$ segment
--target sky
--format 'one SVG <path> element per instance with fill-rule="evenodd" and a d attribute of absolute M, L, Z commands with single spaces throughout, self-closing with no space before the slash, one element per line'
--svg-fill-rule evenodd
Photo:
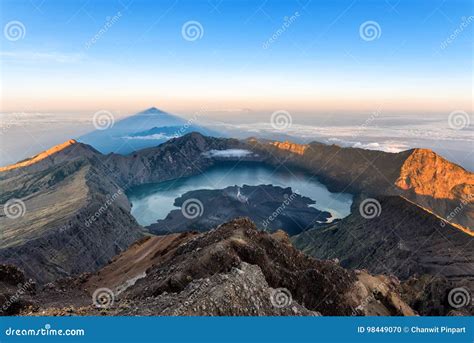
<path fill-rule="evenodd" d="M 284 109 L 305 112 L 341 111 L 346 114 L 373 111 L 382 106 L 387 110 L 417 114 L 431 112 L 473 111 L 473 42 L 474 14 L 472 0 L 411 0 L 259 1 L 195 0 L 149 1 L 141 0 L 99 1 L 2 0 L 0 4 L 3 33 L 0 38 L 1 112 L 74 112 L 104 109 L 126 113 L 154 106 L 173 112 L 209 109 L 225 114 L 236 109 L 251 109 L 257 111 Z"/>

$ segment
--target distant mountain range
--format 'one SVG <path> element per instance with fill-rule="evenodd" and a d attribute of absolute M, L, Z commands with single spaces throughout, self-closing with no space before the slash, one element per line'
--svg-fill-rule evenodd
<path fill-rule="evenodd" d="M 194 118 L 187 120 L 175 115 L 160 110 L 154 107 L 148 109 L 114 123 L 105 130 L 98 129 L 82 136 L 76 140 L 93 146 L 94 148 L 103 153 L 111 153 L 128 154 L 135 151 L 150 147 L 156 146 L 172 138 L 180 137 L 191 132 L 199 132 L 202 134 L 212 136 L 221 136 L 219 133 L 201 126 L 194 122 L 199 118 Z"/>
<path fill-rule="evenodd" d="M 273 167 L 300 168 L 315 176 L 331 190 L 350 192 L 356 197 L 350 216 L 320 229 L 314 229 L 291 238 L 297 247 L 318 258 L 336 258 L 343 268 L 331 269 L 327 263 L 299 256 L 300 280 L 309 288 L 300 294 L 287 272 L 279 267 L 280 259 L 293 258 L 277 255 L 287 250 L 273 250 L 274 242 L 255 233 L 248 222 L 233 222 L 219 233 L 204 234 L 194 248 L 182 243 L 171 260 L 152 261 L 145 280 L 137 284 L 130 296 L 140 302 L 142 290 L 149 297 L 159 297 L 164 292 L 192 292 L 184 287 L 192 280 L 213 275 L 204 273 L 193 274 L 183 259 L 191 263 L 194 249 L 209 249 L 209 254 L 198 254 L 200 263 L 208 268 L 222 266 L 216 273 L 227 274 L 233 267 L 244 269 L 244 275 L 237 271 L 229 277 L 238 279 L 241 274 L 254 279 L 264 277 L 268 287 L 285 287 L 294 292 L 296 302 L 314 313 L 331 314 L 352 314 L 358 302 L 346 302 L 345 293 L 353 289 L 354 273 L 345 269 L 364 268 L 374 274 L 387 272 L 405 280 L 424 274 L 444 277 L 450 286 L 474 278 L 472 267 L 474 259 L 472 221 L 473 199 L 469 196 L 474 186 L 473 174 L 428 150 L 415 149 L 397 153 L 390 153 L 312 143 L 306 145 L 253 139 L 243 140 L 209 137 L 193 132 L 178 138 L 173 138 L 158 146 L 140 150 L 126 156 L 113 153 L 105 155 L 88 145 L 71 140 L 31 158 L 0 169 L 0 202 L 4 215 L 0 216 L 0 225 L 3 229 L 0 245 L 0 261 L 20 268 L 41 285 L 86 272 L 95 273 L 119 254 L 133 248 L 132 244 L 150 234 L 139 225 L 130 213 L 126 190 L 133 186 L 165 181 L 198 174 L 224 161 L 264 163 Z M 318 298 L 310 298 L 314 292 L 329 292 L 330 284 L 339 295 L 333 300 L 340 304 L 339 310 L 317 305 Z M 376 199 L 382 211 L 372 219 L 361 215 L 359 205 L 368 197 Z M 21 214 L 17 216 L 7 215 L 11 199 L 20 199 Z M 347 283 L 332 282 L 326 283 L 322 280 L 333 272 L 340 275 Z M 189 269 L 191 280 L 185 274 L 174 271 L 177 266 Z M 304 270 L 312 270 L 311 262 L 323 268 L 314 275 Z M 236 251 L 234 255 L 216 243 L 220 240 Z M 263 274 L 240 262 L 259 266 Z M 384 308 L 379 314 L 402 313 Z M 166 273 L 170 278 L 161 279 L 160 273 Z M 223 263 L 213 266 L 215 260 L 222 259 Z M 377 313 L 376 309 L 368 310 L 364 314 Z M 322 283 L 311 286 L 314 278 Z M 202 297 L 208 294 L 209 289 L 203 289 Z M 292 249 L 288 254 L 301 256 Z M 273 256 L 268 259 L 261 249 Z M 232 228 L 243 233 L 232 234 Z M 216 285 L 222 282 L 216 275 Z M 290 263 L 285 268 L 293 270 Z M 398 290 L 393 295 L 402 296 Z"/>

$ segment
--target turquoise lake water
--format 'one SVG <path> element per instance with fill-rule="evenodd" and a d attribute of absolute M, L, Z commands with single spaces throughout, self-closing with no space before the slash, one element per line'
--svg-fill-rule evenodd
<path fill-rule="evenodd" d="M 141 185 L 130 190 L 128 196 L 132 204 L 132 214 L 140 224 L 146 226 L 166 217 L 171 210 L 175 209 L 174 200 L 188 191 L 200 189 L 219 189 L 232 186 L 271 184 L 275 186 L 286 187 L 291 187 L 294 192 L 310 198 L 317 202 L 313 206 L 320 210 L 325 210 L 332 214 L 332 219 L 346 217 L 350 212 L 350 207 L 352 203 L 352 195 L 345 193 L 330 193 L 325 186 L 309 175 L 300 171 L 290 170 L 283 168 L 277 170 L 261 164 L 244 164 L 232 165 L 228 164 L 211 168 L 202 174 L 154 184 Z"/>

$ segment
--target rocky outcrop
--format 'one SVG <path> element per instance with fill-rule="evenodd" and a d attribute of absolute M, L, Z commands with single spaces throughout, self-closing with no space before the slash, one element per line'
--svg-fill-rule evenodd
<path fill-rule="evenodd" d="M 288 141 L 283 142 L 279 142 L 277 141 L 272 143 L 274 146 L 281 150 L 285 150 L 299 155 L 303 155 L 308 147 L 308 145 L 305 145 L 293 143 Z"/>
<path fill-rule="evenodd" d="M 26 275 L 42 283 L 70 275 L 76 275 L 86 271 L 95 271 L 143 235 L 141 229 L 130 213 L 130 205 L 123 190 L 107 176 L 99 159 L 100 155 L 91 148 L 80 144 L 72 144 L 57 153 L 28 166 L 0 173 L 1 198 L 3 203 L 0 224 L 2 228 L 2 238 L 0 242 L 0 262 L 17 265 L 25 271 Z"/>
<path fill-rule="evenodd" d="M 181 293 L 195 280 L 209 278 L 216 274 L 226 274 L 245 263 L 258 266 L 270 288 L 287 290 L 285 297 L 289 297 L 309 310 L 319 312 L 324 315 L 350 315 L 375 313 L 396 314 L 414 314 L 403 302 L 397 294 L 397 283 L 389 279 L 380 279 L 376 282 L 366 282 L 370 278 L 366 272 L 356 272 L 345 270 L 335 262 L 317 260 L 307 256 L 293 248 L 289 240 L 280 234 L 275 236 L 257 230 L 254 224 L 249 219 L 237 219 L 208 232 L 199 235 L 179 247 L 147 270 L 146 276 L 140 279 L 124 293 L 124 297 L 130 299 L 145 299 L 171 293 Z M 379 283 L 384 285 L 385 293 L 376 291 Z M 380 301 L 379 297 L 383 297 L 383 308 L 378 308 Z M 374 299 L 368 298 L 374 291 L 378 294 Z"/>
<path fill-rule="evenodd" d="M 215 274 L 207 278 L 193 280 L 180 293 L 164 293 L 156 297 L 149 297 L 145 299 L 124 300 L 115 308 L 110 310 L 111 315 L 154 315 L 177 316 L 319 316 L 318 312 L 308 310 L 295 301 L 292 301 L 285 306 L 274 306 L 272 302 L 272 295 L 279 291 L 269 287 L 261 270 L 258 266 L 243 262 L 226 273 Z"/>
<path fill-rule="evenodd" d="M 0 167 L 0 172 L 8 171 L 32 165 L 37 163 L 52 156 L 73 145 L 78 143 L 72 139 L 53 147 L 34 156 L 23 161 L 21 161 L 12 165 L 6 166 L 4 167 Z"/>
<path fill-rule="evenodd" d="M 31 279 L 26 279 L 24 273 L 13 265 L 0 265 L 0 316 L 11 315 L 17 315 L 22 311 L 34 305 L 34 296 L 36 292 L 36 283 Z"/>
<path fill-rule="evenodd" d="M 384 197 L 378 199 L 380 206 L 373 218 L 363 217 L 359 211 L 359 205 L 355 204 L 351 215 L 336 223 L 328 225 L 324 228 L 310 230 L 291 238 L 293 243 L 301 250 L 317 258 L 336 258 L 340 260 L 341 265 L 347 268 L 363 268 L 375 273 L 392 274 L 403 280 L 416 276 L 427 274 L 443 276 L 451 281 L 469 280 L 474 283 L 474 237 L 462 231 L 422 208 L 401 197 Z"/>
<path fill-rule="evenodd" d="M 394 182 L 397 186 L 404 191 L 405 196 L 419 205 L 432 210 L 437 213 L 447 214 L 442 217 L 451 222 L 458 223 L 466 227 L 474 228 L 474 174 L 469 172 L 458 166 L 448 161 L 431 151 L 426 149 L 415 149 L 402 166 L 400 170 L 400 177 Z"/>
<path fill-rule="evenodd" d="M 442 276 L 425 275 L 418 277 L 413 277 L 402 283 L 402 295 L 404 300 L 415 310 L 421 315 L 430 316 L 470 316 L 474 315 L 474 303 L 471 298 L 474 291 L 472 285 L 467 280 L 459 281 L 451 281 Z"/>
<path fill-rule="evenodd" d="M 299 167 L 315 175 L 333 191 L 344 191 L 356 194 L 365 194 L 371 196 L 401 195 L 426 208 L 450 222 L 459 224 L 468 229 L 474 228 L 474 174 L 467 171 L 461 167 L 444 159 L 429 149 L 413 149 L 397 153 L 392 153 L 354 148 L 345 148 L 335 145 L 327 145 L 315 142 L 304 145 L 300 145 L 287 142 L 261 142 L 249 139 L 249 144 L 266 157 L 266 162 L 277 166 L 282 165 Z"/>
<path fill-rule="evenodd" d="M 125 156 L 114 154 L 106 155 L 103 161 L 111 175 L 117 183 L 123 187 L 130 187 L 142 184 L 160 182 L 193 175 L 200 174 L 221 159 L 209 157 L 208 152 L 214 150 L 243 149 L 248 148 L 248 145 L 241 141 L 234 139 L 229 139 L 206 137 L 194 132 L 181 138 L 172 139 L 155 148 L 144 149 Z M 233 160 L 257 161 L 261 160 L 261 156 L 250 155 L 250 156 L 233 158 Z"/>
<path fill-rule="evenodd" d="M 274 234 L 259 231 L 249 219 L 237 219 L 205 233 L 188 233 L 141 240 L 115 259 L 111 263 L 96 274 L 75 280 L 67 280 L 69 287 L 64 287 L 63 281 L 44 288 L 38 296 L 42 305 L 38 308 L 22 313 L 36 315 L 98 314 L 109 315 L 318 315 L 412 315 L 416 313 L 401 299 L 400 284 L 396 278 L 388 276 L 375 276 L 361 270 L 352 271 L 342 268 L 337 262 L 313 259 L 293 248 L 286 234 L 280 231 Z M 89 305 L 94 292 L 104 287 L 110 288 L 114 301 L 109 301 L 103 310 Z M 47 289 L 66 289 L 53 296 Z M 122 271 L 128 275 L 121 278 L 117 271 Z M 84 296 L 84 291 L 89 292 L 89 297 Z"/>

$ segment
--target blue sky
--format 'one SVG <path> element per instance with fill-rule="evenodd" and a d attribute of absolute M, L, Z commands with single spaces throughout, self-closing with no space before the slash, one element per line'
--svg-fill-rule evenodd
<path fill-rule="evenodd" d="M 258 110 L 285 108 L 303 111 L 343 110 L 348 111 L 369 111 L 383 105 L 396 111 L 451 111 L 457 109 L 472 110 L 473 40 L 474 14 L 471 1 L 403 0 L 356 1 L 348 0 L 324 1 L 143 1 L 138 0 L 94 1 L 2 0 L 1 23 L 4 30 L 1 41 L 2 86 L 3 90 L 2 111 L 67 111 L 107 108 L 124 111 L 154 106 L 177 111 L 203 108 L 249 108 Z M 189 21 L 197 21 L 202 28 L 202 37 L 193 41 L 183 38 L 182 27 Z M 360 33 L 360 26 L 369 21 L 377 23 L 379 36 L 373 40 L 364 40 Z M 11 21 L 19 21 L 24 26 L 24 37 L 13 41 L 5 31 Z M 454 34 L 454 39 L 446 44 L 446 39 Z M 291 22 L 285 28 L 285 17 Z M 108 19 L 111 25 L 104 31 Z"/>

